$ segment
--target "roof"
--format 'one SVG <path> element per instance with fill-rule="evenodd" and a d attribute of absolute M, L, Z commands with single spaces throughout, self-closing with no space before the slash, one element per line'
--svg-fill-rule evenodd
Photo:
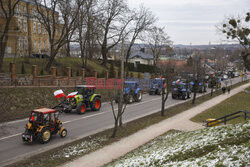
<path fill-rule="evenodd" d="M 34 109 L 33 111 L 37 113 L 44 113 L 42 114 L 52 113 L 56 111 L 56 110 L 48 108 L 42 108 L 38 109 Z"/>
<path fill-rule="evenodd" d="M 137 51 L 139 52 L 132 53 L 129 57 L 129 59 L 133 59 L 134 58 L 139 57 L 143 59 L 153 59 L 153 56 L 149 54 L 147 54 L 141 51 Z"/>
<path fill-rule="evenodd" d="M 95 89 L 96 89 L 96 86 L 94 85 L 77 85 L 76 87 L 84 88 Z"/>

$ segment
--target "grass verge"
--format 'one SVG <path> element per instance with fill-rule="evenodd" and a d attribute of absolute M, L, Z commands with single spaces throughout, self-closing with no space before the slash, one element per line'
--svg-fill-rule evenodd
<path fill-rule="evenodd" d="M 163 135 L 151 141 L 145 145 L 127 154 L 123 157 L 109 164 L 105 165 L 106 167 L 115 166 L 123 167 L 138 166 L 142 167 L 153 166 L 246 166 L 250 162 L 249 158 L 250 150 L 249 151 L 250 141 L 249 131 L 250 125 L 250 121 L 246 121 L 246 122 L 234 125 L 228 126 L 224 126 L 209 128 L 188 132 L 177 132 L 169 134 L 169 133 Z"/>
<path fill-rule="evenodd" d="M 50 167 L 62 164 L 80 157 L 84 155 L 94 151 L 119 140 L 147 127 L 159 122 L 191 108 L 198 105 L 219 95 L 222 94 L 221 90 L 217 90 L 212 97 L 208 94 L 197 98 L 195 105 L 192 105 L 190 101 L 174 106 L 165 110 L 165 116 L 161 116 L 160 112 L 155 113 L 133 121 L 127 123 L 117 131 L 117 135 L 116 138 L 110 138 L 112 133 L 113 129 L 109 129 L 104 131 L 84 138 L 73 142 L 69 144 L 53 149 L 47 152 L 42 153 L 31 157 L 27 159 L 16 163 L 9 166 L 13 166 L 24 167 L 29 166 L 43 166 Z M 94 145 L 96 146 L 91 149 L 86 149 L 85 144 L 92 141 L 96 141 Z M 249 82 L 248 81 L 233 85 L 232 88 L 233 89 Z M 67 154 L 68 150 L 72 150 L 68 152 L 73 152 L 76 154 Z M 80 150 L 86 150 L 84 151 L 78 151 Z"/>
<path fill-rule="evenodd" d="M 208 118 L 214 118 L 216 119 L 235 112 L 237 111 L 244 110 L 250 111 L 250 93 L 246 92 L 241 92 L 229 98 L 224 101 L 201 113 L 192 118 L 191 120 L 195 122 L 201 122 L 207 119 Z M 233 124 L 241 122 L 245 119 L 242 117 L 228 121 L 228 123 L 232 123 Z M 247 88 L 249 91 L 250 87 Z"/>

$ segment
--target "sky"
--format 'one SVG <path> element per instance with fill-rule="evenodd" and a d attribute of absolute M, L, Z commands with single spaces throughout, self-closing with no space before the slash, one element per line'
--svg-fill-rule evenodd
<path fill-rule="evenodd" d="M 227 43 L 226 38 L 222 35 L 218 33 L 216 26 L 222 23 L 226 18 L 234 16 L 244 16 L 246 12 L 250 12 L 250 0 L 128 0 L 129 7 L 133 9 L 134 8 L 138 8 L 140 4 L 143 4 L 145 7 L 150 9 L 158 19 L 156 23 L 157 26 L 164 27 L 167 33 L 170 37 L 174 44 L 196 45 L 203 44 L 223 44 Z"/>

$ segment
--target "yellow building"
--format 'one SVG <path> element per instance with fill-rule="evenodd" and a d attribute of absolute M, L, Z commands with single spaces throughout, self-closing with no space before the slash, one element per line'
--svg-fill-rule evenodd
<path fill-rule="evenodd" d="M 34 0 L 20 0 L 15 9 L 15 14 L 11 21 L 9 29 L 9 37 L 5 53 L 5 57 L 17 57 L 45 55 L 49 55 L 49 51 L 50 45 L 49 41 L 48 34 L 43 25 L 41 25 L 36 17 L 38 14 L 37 8 Z M 65 53 L 65 46 L 63 46 L 57 56 L 63 56 Z M 56 30 L 56 37 L 59 37 L 60 33 L 59 30 Z M 0 14 L 0 23 L 4 21 Z M 3 28 L 0 24 L 0 34 Z"/>

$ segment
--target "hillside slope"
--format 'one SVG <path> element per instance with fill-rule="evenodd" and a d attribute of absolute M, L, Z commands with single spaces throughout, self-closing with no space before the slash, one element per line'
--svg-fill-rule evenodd
<path fill-rule="evenodd" d="M 246 166 L 250 164 L 250 121 L 244 123 L 233 125 L 215 127 L 211 128 L 207 128 L 195 131 L 189 132 L 179 132 L 169 133 L 157 138 L 144 146 L 138 149 L 133 152 L 129 153 L 119 160 L 107 165 L 108 166 L 115 166 L 119 167 L 130 166 L 177 166 Z"/>

